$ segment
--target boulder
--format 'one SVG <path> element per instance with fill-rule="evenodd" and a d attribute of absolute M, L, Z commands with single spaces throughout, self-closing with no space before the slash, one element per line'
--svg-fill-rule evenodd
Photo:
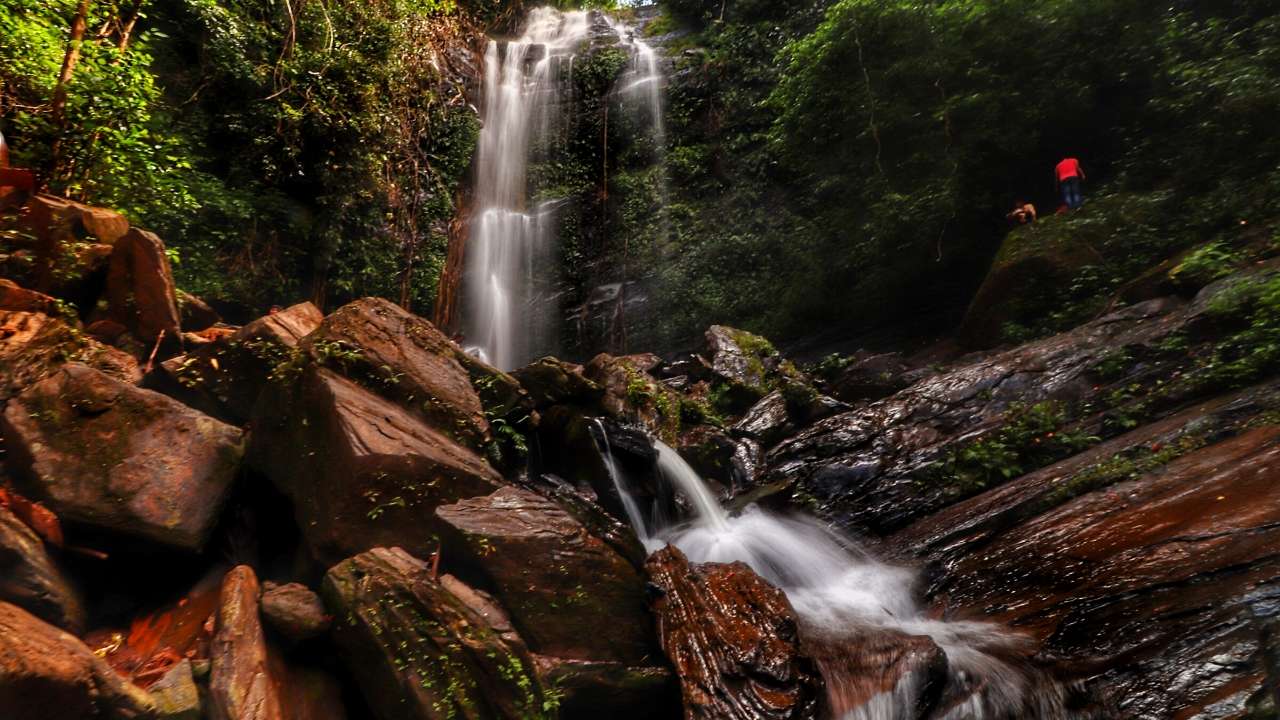
<path fill-rule="evenodd" d="M 222 584 L 215 634 L 211 646 L 211 668 L 209 691 L 212 720 L 279 720 L 285 717 L 276 685 L 268 666 L 268 651 L 259 616 L 259 584 L 251 568 L 241 565 L 228 572 Z"/>
<path fill-rule="evenodd" d="M 1006 324 L 1013 322 L 1026 322 L 1041 316 L 1057 305 L 1069 284 L 1083 267 L 1104 263 L 1103 257 L 1088 243 L 1069 234 L 1047 232 L 1038 223 L 1017 228 L 1007 236 L 988 273 L 970 305 L 958 333 L 961 344 L 972 349 L 982 349 L 1000 345 Z"/>
<path fill-rule="evenodd" d="M 668 667 L 651 665 L 629 666 L 619 662 L 574 660 L 534 655 L 534 662 L 544 686 L 554 688 L 559 696 L 559 720 L 593 720 L 600 718 L 623 720 L 646 720 L 678 717 L 681 711 L 679 686 L 672 671 Z"/>
<path fill-rule="evenodd" d="M 19 229 L 34 235 L 41 243 L 50 244 L 68 243 L 90 239 L 106 245 L 113 245 L 127 233 L 130 227 L 129 222 L 120 214 L 110 210 L 85 205 L 61 198 L 45 195 L 38 195 L 31 198 L 24 208 L 18 222 Z"/>
<path fill-rule="evenodd" d="M 63 298 L 87 309 L 95 303 L 103 288 L 112 245 L 129 230 L 129 224 L 121 215 L 108 210 L 90 207 L 60 198 L 37 194 L 26 202 L 12 227 L 18 234 L 12 244 L 18 252 L 26 254 L 31 262 L 24 266 L 6 268 L 15 279 L 41 292 Z"/>
<path fill-rule="evenodd" d="M 176 295 L 180 318 L 180 324 L 184 333 L 193 333 L 205 330 L 221 322 L 222 318 L 214 309 L 201 299 L 178 288 Z"/>
<path fill-rule="evenodd" d="M 38 535 L 8 510 L 0 505 L 0 600 L 16 605 L 45 621 L 74 633 L 83 631 L 86 618 L 84 606 L 76 589 L 56 565 Z"/>
<path fill-rule="evenodd" d="M 603 409 L 614 418 L 644 426 L 652 433 L 673 442 L 680 425 L 680 396 L 668 386 L 654 379 L 644 368 L 652 366 L 652 356 L 639 356 L 617 357 L 602 353 L 593 358 L 585 367 L 585 377 L 605 389 L 601 403 Z"/>
<path fill-rule="evenodd" d="M 152 233 L 134 228 L 115 242 L 111 253 L 107 284 L 107 295 L 110 318 L 125 326 L 140 340 L 146 343 L 155 342 L 162 332 L 176 342 L 181 336 L 181 324 L 177 304 L 176 289 L 163 242 Z"/>
<path fill-rule="evenodd" d="M 57 301 L 52 296 L 23 288 L 11 280 L 0 278 L 0 311 L 14 311 L 26 313 L 41 313 L 51 316 L 57 315 L 58 311 Z"/>
<path fill-rule="evenodd" d="M 137 362 L 127 354 L 102 344 L 82 334 L 74 327 L 61 319 L 40 313 L 21 312 L 0 310 L 0 402 L 10 399 L 27 387 L 41 380 L 69 361 L 84 363 L 129 384 L 137 384 L 142 378 Z"/>
<path fill-rule="evenodd" d="M 938 705 L 947 686 L 948 660 L 942 649 L 930 637 L 908 635 L 894 630 L 863 627 L 851 632 L 828 637 L 820 632 L 803 633 L 802 651 L 813 659 L 825 682 L 825 709 L 833 717 L 875 717 L 875 705 L 887 697 L 892 697 L 894 706 L 911 708 L 910 718 L 950 717 L 944 713 L 931 714 Z"/>
<path fill-rule="evenodd" d="M 549 357 L 537 361 L 511 373 L 526 391 L 536 407 L 544 408 L 552 405 L 566 403 L 592 407 L 598 406 L 604 395 L 604 389 L 584 376 L 584 367 Z"/>
<path fill-rule="evenodd" d="M 811 661 L 801 655 L 796 615 L 785 595 L 740 563 L 691 565 L 679 550 L 670 546 L 649 557 L 648 568 L 655 591 L 651 595 L 651 608 L 657 618 L 660 641 L 680 680 L 684 699 L 684 717 L 688 720 L 761 720 L 767 718 L 813 718 L 817 712 L 821 681 Z"/>
<path fill-rule="evenodd" d="M 470 376 L 458 361 L 459 348 L 427 321 L 409 313 L 385 299 L 366 298 L 346 305 L 325 318 L 318 328 L 300 342 L 299 348 L 318 364 L 340 373 L 422 417 L 427 423 L 459 444 L 478 450 L 490 440 L 489 427 L 479 398 L 472 386 Z"/>
<path fill-rule="evenodd" d="M 141 720 L 154 717 L 155 705 L 147 694 L 118 676 L 109 665 L 73 636 L 8 603 L 0 602 L 0 717 L 27 720 Z"/>
<path fill-rule="evenodd" d="M 853 403 L 863 400 L 877 400 L 891 395 L 908 387 L 928 373 L 927 369 L 921 372 L 911 366 L 900 353 L 867 354 L 857 357 L 824 386 L 824 390 L 836 399 L 848 403 Z"/>
<path fill-rule="evenodd" d="M 199 690 L 194 679 L 191 661 L 184 658 L 149 688 L 149 692 L 156 706 L 158 720 L 203 720 L 204 716 L 202 711 Z"/>
<path fill-rule="evenodd" d="M 261 390 L 293 360 L 293 352 L 302 338 L 317 328 L 324 319 L 320 311 L 308 301 L 262 317 L 235 331 L 230 337 L 217 339 L 191 352 L 162 362 L 159 371 L 148 377 L 148 385 L 228 423 L 242 425 L 248 421 Z"/>
<path fill-rule="evenodd" d="M 493 492 L 501 485 L 501 478 L 482 457 L 425 423 L 419 415 L 325 368 L 309 368 L 286 383 L 272 383 L 260 399 L 253 419 L 248 461 L 293 501 L 297 523 L 315 557 L 327 564 L 375 547 L 396 543 L 425 557 L 436 550 L 435 534 L 443 527 L 433 514 L 436 506 Z"/>
<path fill-rule="evenodd" d="M 269 625 L 289 640 L 300 641 L 316 637 L 327 631 L 331 621 L 318 595 L 305 586 L 297 583 L 282 585 L 267 583 L 261 599 L 262 615 Z"/>
<path fill-rule="evenodd" d="M 724 431 L 710 425 L 697 425 L 681 434 L 675 447 L 678 452 L 704 479 L 713 480 L 727 486 L 733 482 L 735 470 L 734 457 L 738 444 Z"/>
<path fill-rule="evenodd" d="M 507 486 L 486 497 L 473 498 L 436 509 L 436 515 L 450 528 L 443 538 L 443 556 L 449 565 L 462 564 L 483 584 L 492 588 L 533 652 L 567 659 L 616 661 L 637 666 L 658 650 L 644 603 L 644 579 L 634 565 L 553 502 L 527 490 Z"/>
<path fill-rule="evenodd" d="M 200 550 L 218 518 L 218 511 L 239 469 L 242 432 L 201 414 L 163 395 L 131 386 L 85 365 L 72 362 L 10 401 L 0 422 L 12 469 L 22 489 L 45 502 L 64 519 L 189 550 Z"/>
<path fill-rule="evenodd" d="M 327 604 L 339 619 L 332 632 L 345 662 L 357 680 L 367 702 L 381 720 L 436 720 L 449 717 L 495 720 L 555 717 L 554 696 L 545 695 L 534 669 L 533 659 L 497 608 L 478 593 L 449 578 L 434 579 L 428 566 L 399 548 L 378 548 L 344 561 L 327 572 L 322 590 Z"/>

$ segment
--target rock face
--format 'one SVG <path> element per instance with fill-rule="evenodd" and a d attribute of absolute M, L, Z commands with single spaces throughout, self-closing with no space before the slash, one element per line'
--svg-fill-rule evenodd
<path fill-rule="evenodd" d="M 55 564 L 38 536 L 8 510 L 0 505 L 0 600 L 14 604 L 50 623 L 73 632 L 84 630 L 85 611 L 79 594 Z"/>
<path fill-rule="evenodd" d="M 162 241 L 152 233 L 134 228 L 113 244 L 107 283 L 107 293 L 110 317 L 128 328 L 138 339 L 148 343 L 155 342 L 162 331 L 168 337 L 177 340 L 181 333 L 180 315 L 177 306 L 176 288 Z"/>
<path fill-rule="evenodd" d="M 129 384 L 136 384 L 143 378 L 136 361 L 127 354 L 86 337 L 66 322 L 41 313 L 0 310 L 0 401 L 7 400 L 48 375 L 69 360 L 84 363 Z"/>
<path fill-rule="evenodd" d="M 128 385 L 88 366 L 71 363 L 10 401 L 0 424 L 15 473 L 26 492 L 47 502 L 61 518 L 148 539 L 183 549 L 200 550 L 217 518 L 219 508 L 239 468 L 242 433 L 162 395 Z"/>
<path fill-rule="evenodd" d="M 437 548 L 434 536 L 441 526 L 433 514 L 436 506 L 494 492 L 502 480 L 483 458 L 429 426 L 417 415 L 326 369 L 309 369 L 287 384 L 272 384 L 261 398 L 254 416 L 249 455 L 251 466 L 271 479 L 294 503 L 296 520 L 316 558 L 330 563 L 375 547 L 398 544 L 425 557 Z"/>
<path fill-rule="evenodd" d="M 0 310 L 33 313 L 43 313 L 47 315 L 54 315 L 57 309 L 56 300 L 48 295 L 23 288 L 10 280 L 0 278 Z"/>
<path fill-rule="evenodd" d="M 300 348 L 320 364 L 336 370 L 409 410 L 424 417 L 428 424 L 465 446 L 478 450 L 489 440 L 489 427 L 467 371 L 460 365 L 455 356 L 462 353 L 457 346 L 428 322 L 383 299 L 366 298 L 346 305 L 325 318 L 317 330 L 300 342 Z"/>
<path fill-rule="evenodd" d="M 278 586 L 268 583 L 261 599 L 262 614 L 269 624 L 287 638 L 296 641 L 306 640 L 323 634 L 329 628 L 330 620 L 318 595 L 305 586 L 297 583 L 292 583 Z"/>
<path fill-rule="evenodd" d="M 218 340 L 190 353 L 164 361 L 154 379 L 148 378 L 155 388 L 228 423 L 241 425 L 248 421 L 260 393 L 279 369 L 292 360 L 292 353 L 302 338 L 319 327 L 324 317 L 315 306 L 308 302 L 296 305 L 258 319 L 239 329 L 231 337 Z"/>
<path fill-rule="evenodd" d="M 147 694 L 120 678 L 106 662 L 96 656 L 76 638 L 49 625 L 16 606 L 0 601 L 0 717 L 19 719 L 62 720 L 87 720 L 91 718 L 103 718 L 107 720 L 140 720 L 151 717 L 155 707 Z"/>
<path fill-rule="evenodd" d="M 603 399 L 604 389 L 597 384 L 586 378 L 582 367 L 553 358 L 544 358 L 512 373 L 529 394 L 531 400 L 537 407 L 542 408 L 557 404 L 568 403 L 591 406 L 597 404 Z"/>
<path fill-rule="evenodd" d="M 258 612 L 259 585 L 253 570 L 246 566 L 238 566 L 230 571 L 223 581 L 215 634 L 211 646 L 210 698 L 213 720 L 278 720 L 284 716 L 278 693 L 269 671 L 267 647 Z"/>
<path fill-rule="evenodd" d="M 1270 681 L 1267 639 L 1280 615 L 1280 564 L 1273 551 L 1280 529 L 1280 491 L 1272 480 L 1280 470 L 1280 430 L 1272 418 L 1280 404 L 1280 388 L 1273 384 L 1222 398 L 1136 430 L 1084 454 L 1030 474 L 918 522 L 892 539 L 894 546 L 912 548 L 939 568 L 931 593 L 946 598 L 950 607 L 984 615 L 1033 633 L 1046 655 L 1062 659 L 1112 704 L 1105 716 L 1142 717 L 1243 717 L 1249 708 L 1265 704 Z"/>
<path fill-rule="evenodd" d="M 484 579 L 510 613 L 517 628 L 534 652 L 568 659 L 614 661 L 639 665 L 657 650 L 651 623 L 644 605 L 644 581 L 637 569 L 605 542 L 590 534 L 584 526 L 553 502 L 526 490 L 508 487 L 489 495 L 438 508 L 436 513 L 452 530 L 443 538 L 446 561 L 462 561 Z"/>
<path fill-rule="evenodd" d="M 381 720 L 433 720 L 449 717 L 495 720 L 554 717 L 554 710 L 543 710 L 547 699 L 534 672 L 533 659 L 497 609 L 477 593 L 450 579 L 434 580 L 427 565 L 399 549 L 379 548 L 342 562 L 326 573 L 323 595 L 338 619 L 333 632 L 347 664 L 358 680 L 366 700 Z"/>
<path fill-rule="evenodd" d="M 913 718 L 947 717 L 945 713 L 933 714 L 946 687 L 948 662 L 945 653 L 933 640 L 924 636 L 909 636 L 897 631 L 862 628 L 855 632 L 835 637 L 825 637 L 820 633 L 805 637 L 802 646 L 803 652 L 814 660 L 826 683 L 825 712 L 837 718 L 866 716 L 875 712 L 875 703 L 891 695 L 901 707 L 911 708 Z"/>
<path fill-rule="evenodd" d="M 200 720 L 203 716 L 198 688 L 195 682 L 190 660 L 183 659 L 148 689 L 155 703 L 157 711 L 157 717 L 161 720 Z"/>
<path fill-rule="evenodd" d="M 811 662 L 800 655 L 796 615 L 784 594 L 761 579 L 743 564 L 691 566 L 677 548 L 668 547 L 652 555 L 647 566 L 657 591 L 650 604 L 658 620 L 659 638 L 681 681 L 686 719 L 755 720 L 767 718 L 810 718 L 816 715 L 821 684 Z"/>
<path fill-rule="evenodd" d="M 889 398 L 828 418 L 780 444 L 769 453 L 765 483 L 791 485 L 794 495 L 802 496 L 820 515 L 855 533 L 886 534 L 983 488 L 983 479 L 927 479 L 921 474 L 945 464 L 950 453 L 996 435 L 1011 418 L 1041 403 L 1081 405 L 1139 377 L 1144 368 L 1135 364 L 1132 374 L 1105 386 L 1091 373 L 1115 348 L 1151 344 L 1183 328 L 1193 316 L 1192 310 L 1166 301 L 1154 301 L 1119 311 L 1071 332 L 1042 340 L 932 376 Z"/>

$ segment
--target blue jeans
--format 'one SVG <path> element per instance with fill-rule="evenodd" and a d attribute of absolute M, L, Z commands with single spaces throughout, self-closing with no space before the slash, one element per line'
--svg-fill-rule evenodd
<path fill-rule="evenodd" d="M 1079 177 L 1073 176 L 1060 181 L 1061 192 L 1064 204 L 1069 208 L 1073 210 L 1077 209 L 1082 206 L 1083 202 L 1081 191 L 1081 185 Z"/>

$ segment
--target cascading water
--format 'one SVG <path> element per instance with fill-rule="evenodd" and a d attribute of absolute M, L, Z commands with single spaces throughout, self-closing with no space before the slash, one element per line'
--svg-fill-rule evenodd
<path fill-rule="evenodd" d="M 476 194 L 465 261 L 463 327 L 468 349 L 501 369 L 512 369 L 555 350 L 554 324 L 558 309 L 552 296 L 556 277 L 552 263 L 556 199 L 530 205 L 529 163 L 533 152 L 555 153 L 558 148 L 575 57 L 596 31 L 612 32 L 633 60 L 617 91 L 620 96 L 638 95 L 657 148 L 665 146 L 660 94 L 661 79 L 656 53 L 636 37 L 632 29 L 596 12 L 561 12 L 549 7 L 531 10 L 523 35 L 508 42 L 489 42 L 485 58 L 483 125 L 478 145 Z"/>
<path fill-rule="evenodd" d="M 883 563 L 810 518 L 774 514 L 754 505 L 734 516 L 725 511 L 696 472 L 671 448 L 657 441 L 659 475 L 688 500 L 692 513 L 686 521 L 654 527 L 657 512 L 648 518 L 627 493 L 625 477 L 614 475 L 638 534 L 650 552 L 669 543 L 678 547 L 692 562 L 743 562 L 787 594 L 800 619 L 802 636 L 847 653 L 858 653 L 857 638 L 878 630 L 930 638 L 946 653 L 951 687 L 971 690 L 968 698 L 945 713 L 948 720 L 1033 717 L 1048 720 L 1066 719 L 1061 688 L 1030 669 L 1003 658 L 1015 655 L 1024 641 L 993 624 L 978 622 L 948 622 L 929 618 L 915 600 L 915 573 Z M 916 717 L 912 684 L 922 679 L 904 676 L 895 688 L 868 699 L 851 690 L 857 679 L 842 674 L 842 664 L 830 658 L 818 660 L 827 684 L 827 705 L 836 720 L 903 720 Z"/>

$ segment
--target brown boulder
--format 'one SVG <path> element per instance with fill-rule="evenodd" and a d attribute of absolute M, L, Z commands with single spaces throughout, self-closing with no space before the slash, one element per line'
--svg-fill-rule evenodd
<path fill-rule="evenodd" d="M 263 617 L 271 627 L 290 640 L 299 641 L 309 639 L 321 635 L 329 628 L 331 620 L 326 613 L 322 602 L 318 595 L 305 586 L 297 583 L 282 585 L 267 583 L 261 599 L 261 609 Z"/>
<path fill-rule="evenodd" d="M 863 627 L 852 633 L 830 637 L 806 635 L 802 643 L 802 651 L 813 659 L 825 681 L 826 689 L 825 709 L 834 717 L 858 717 L 868 714 L 868 706 L 884 696 L 892 696 L 896 706 L 913 708 L 910 717 L 923 718 L 936 716 L 930 714 L 938 704 L 947 683 L 947 656 L 930 637 L 907 635 L 894 630 Z"/>
<path fill-rule="evenodd" d="M 277 689 L 268 667 L 268 651 L 259 616 L 259 585 L 253 570 L 244 565 L 231 569 L 223 581 L 215 634 L 211 646 L 211 670 L 209 688 L 213 720 L 280 720 L 284 715 Z"/>
<path fill-rule="evenodd" d="M 451 528 L 444 538 L 443 554 L 448 563 L 461 562 L 493 589 L 522 635 L 535 653 L 577 660 L 598 660 L 640 664 L 658 650 L 644 602 L 644 580 L 635 566 L 553 502 L 537 494 L 509 486 L 486 497 L 474 498 L 438 508 L 435 514 Z"/>
<path fill-rule="evenodd" d="M 115 243 L 111 253 L 107 285 L 110 318 L 128 327 L 139 340 L 150 343 L 156 340 L 161 332 L 175 341 L 181 336 L 181 325 L 177 304 L 176 289 L 163 242 L 152 233 L 134 228 Z"/>
<path fill-rule="evenodd" d="M 317 560 L 330 563 L 369 549 L 396 543 L 425 557 L 436 549 L 435 533 L 443 526 L 433 515 L 436 506 L 495 491 L 502 479 L 481 457 L 430 426 L 404 408 L 327 369 L 310 368 L 287 383 L 272 383 L 260 399 L 253 419 L 248 461 L 293 500 L 296 520 Z"/>
<path fill-rule="evenodd" d="M 387 300 L 376 298 L 365 298 L 348 304 L 326 317 L 317 330 L 301 341 L 299 347 L 317 363 L 340 373 L 422 417 L 434 428 L 457 442 L 474 450 L 482 448 L 489 441 L 489 425 L 468 373 L 457 360 L 458 347 L 426 320 L 413 315 Z"/>
<path fill-rule="evenodd" d="M 79 640 L 13 605 L 0 601 L 0 717 L 22 720 L 140 720 L 154 717 L 154 704 L 145 692 L 126 682 Z"/>
<path fill-rule="evenodd" d="M 136 361 L 129 355 L 91 339 L 63 320 L 43 314 L 0 310 L 0 401 L 7 400 L 47 376 L 68 361 L 84 363 L 129 384 L 136 384 L 142 377 Z"/>
<path fill-rule="evenodd" d="M 604 397 L 604 389 L 584 376 L 584 367 L 550 357 L 546 357 L 511 373 L 529 394 L 531 400 L 537 408 L 542 408 L 557 404 L 569 403 L 595 407 Z"/>
<path fill-rule="evenodd" d="M 193 333 L 205 330 L 222 321 L 221 316 L 203 300 L 178 288 L 176 295 L 180 318 L 181 327 L 184 333 Z"/>
<path fill-rule="evenodd" d="M 59 517 L 190 550 L 200 550 L 217 519 L 219 509 L 238 470 L 241 451 L 241 431 L 203 415 L 163 395 L 131 386 L 85 365 L 72 362 L 9 402 L 0 425 L 20 487 L 48 504 Z"/>
<path fill-rule="evenodd" d="M 52 296 L 23 288 L 11 280 L 0 278 L 0 310 L 30 313 L 42 313 L 52 316 L 56 315 L 58 311 L 57 301 Z"/>
<path fill-rule="evenodd" d="M 85 205 L 61 198 L 45 195 L 37 195 L 29 200 L 19 219 L 19 227 L 38 238 L 42 243 L 57 243 L 72 242 L 92 238 L 105 245 L 113 245 L 128 232 L 130 225 L 124 217 L 114 211 Z"/>
<path fill-rule="evenodd" d="M 249 323 L 226 338 L 218 338 L 194 351 L 162 362 L 158 371 L 148 378 L 148 385 L 228 423 L 241 425 L 248 421 L 261 390 L 292 361 L 295 349 L 302 338 L 317 328 L 324 319 L 322 313 L 311 303 L 305 302 L 268 315 Z"/>
<path fill-rule="evenodd" d="M 0 600 L 12 603 L 50 623 L 75 633 L 84 630 L 85 611 L 78 593 L 56 565 L 36 533 L 8 510 L 0 505 Z"/>
<path fill-rule="evenodd" d="M 796 615 L 785 595 L 740 563 L 691 565 L 679 550 L 669 546 L 651 556 L 647 565 L 656 591 L 650 605 L 657 618 L 659 638 L 681 681 L 686 720 L 757 720 L 777 718 L 813 718 L 816 714 L 821 682 L 810 661 L 800 654 Z"/>
<path fill-rule="evenodd" d="M 344 659 L 359 683 L 366 700 L 381 720 L 436 720 L 455 716 L 479 720 L 555 718 L 555 698 L 545 694 L 534 670 L 533 659 L 496 606 L 475 591 L 446 576 L 436 581 L 427 565 L 398 548 L 377 548 L 336 565 L 326 574 L 323 591 L 327 603 L 340 619 L 333 632 Z"/>
<path fill-rule="evenodd" d="M 600 404 L 608 414 L 620 419 L 642 425 L 656 435 L 674 443 L 680 424 L 680 396 L 665 384 L 657 381 L 642 368 L 649 366 L 648 356 L 617 357 L 602 353 L 591 360 L 585 367 L 584 373 L 587 379 L 601 386 L 605 392 Z"/>

